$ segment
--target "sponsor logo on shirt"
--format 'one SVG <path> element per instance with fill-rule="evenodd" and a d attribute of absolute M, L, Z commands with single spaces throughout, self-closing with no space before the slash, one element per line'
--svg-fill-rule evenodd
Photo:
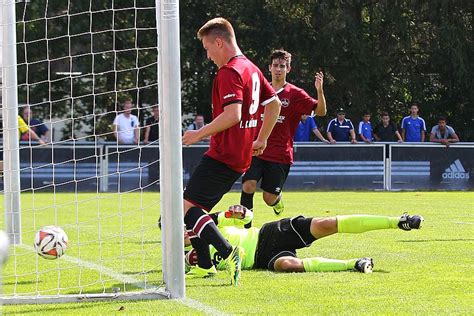
<path fill-rule="evenodd" d="M 236 93 L 230 93 L 226 95 L 222 98 L 225 100 L 229 98 L 237 96 L 234 94 Z"/>
<path fill-rule="evenodd" d="M 250 119 L 252 120 L 240 121 L 240 128 L 253 128 L 257 126 L 258 120 L 256 119 Z"/>
<path fill-rule="evenodd" d="M 280 116 L 282 115 L 278 116 L 277 121 L 275 122 L 279 123 L 283 123 L 286 117 L 284 116 Z M 263 121 L 264 119 L 264 114 L 261 114 L 260 116 L 260 120 Z"/>

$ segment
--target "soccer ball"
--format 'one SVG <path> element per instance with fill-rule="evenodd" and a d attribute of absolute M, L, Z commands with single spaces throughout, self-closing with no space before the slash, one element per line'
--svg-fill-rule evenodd
<path fill-rule="evenodd" d="M 46 259 L 56 259 L 62 256 L 65 252 L 67 247 L 68 241 L 67 235 L 62 228 L 54 226 L 45 226 L 36 233 L 35 238 L 35 249 L 38 255 Z"/>

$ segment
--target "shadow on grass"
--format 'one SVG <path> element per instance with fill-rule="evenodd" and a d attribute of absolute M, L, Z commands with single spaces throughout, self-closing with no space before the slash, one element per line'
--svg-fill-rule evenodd
<path fill-rule="evenodd" d="M 76 313 L 74 312 L 80 313 L 80 310 L 86 310 L 91 308 L 92 306 L 97 304 L 97 303 L 110 305 L 111 307 L 110 311 L 114 314 L 114 311 L 119 311 L 122 306 L 119 301 L 103 301 L 101 302 L 81 302 L 80 304 L 72 303 L 67 303 L 59 305 L 51 305 L 43 307 L 36 307 L 30 310 L 25 310 L 19 311 L 17 310 L 13 313 L 16 315 L 22 315 L 35 313 L 36 314 L 43 312 L 48 313 L 62 314 L 61 311 L 64 311 L 65 314 Z M 23 305 L 23 307 L 30 307 L 35 305 Z M 4 312 L 8 313 L 8 309 L 6 312 L 4 307 Z"/>
<path fill-rule="evenodd" d="M 157 241 L 155 240 L 153 241 L 148 241 L 138 242 L 134 241 L 129 243 L 131 243 L 140 245 L 142 244 L 146 245 L 147 244 L 161 244 L 161 241 Z"/>
<path fill-rule="evenodd" d="M 204 283 L 196 284 L 186 284 L 186 287 L 192 288 L 195 287 L 210 287 L 208 288 L 217 287 L 231 287 L 230 282 L 224 282 L 220 284 L 208 284 Z"/>
<path fill-rule="evenodd" d="M 30 281 L 26 281 L 10 282 L 3 282 L 3 285 L 24 285 L 40 283 L 42 282 L 41 280 L 35 281 L 37 280 L 28 280 Z"/>
<path fill-rule="evenodd" d="M 429 239 L 411 240 L 400 240 L 396 242 L 415 242 L 413 243 L 420 242 L 463 242 L 474 241 L 474 239 L 470 238 L 456 238 L 452 239 Z"/>
<path fill-rule="evenodd" d="M 144 275 L 143 271 L 125 271 L 121 273 L 125 275 L 138 275 L 136 276 Z M 162 273 L 162 270 L 160 269 L 152 269 L 154 270 L 150 270 L 146 271 L 146 274 L 155 273 Z"/>

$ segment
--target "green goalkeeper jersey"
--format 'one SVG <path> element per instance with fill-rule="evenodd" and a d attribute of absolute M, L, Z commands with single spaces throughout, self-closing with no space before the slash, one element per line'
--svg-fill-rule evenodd
<path fill-rule="evenodd" d="M 258 242 L 259 228 L 251 227 L 253 228 L 248 229 L 231 226 L 226 226 L 222 227 L 219 227 L 219 229 L 223 235 L 229 242 L 233 246 L 239 246 L 243 248 L 244 252 L 244 257 L 242 263 L 242 269 L 252 269 L 254 265 L 255 255 L 256 250 Z M 225 270 L 225 263 L 217 252 L 214 247 L 210 246 L 210 251 L 212 260 L 214 264 L 218 270 Z"/>

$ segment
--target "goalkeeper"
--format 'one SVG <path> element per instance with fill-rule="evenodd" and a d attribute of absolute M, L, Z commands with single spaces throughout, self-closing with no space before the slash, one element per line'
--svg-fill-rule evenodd
<path fill-rule="evenodd" d="M 297 257 L 295 250 L 310 246 L 316 240 L 337 233 L 362 233 L 368 231 L 384 229 L 400 229 L 408 231 L 412 229 L 420 229 L 423 222 L 423 217 L 416 215 L 411 216 L 405 213 L 400 217 L 379 216 L 371 215 L 346 215 L 331 217 L 322 217 L 306 218 L 302 216 L 287 218 L 264 224 L 261 229 L 253 227 L 248 230 L 242 227 L 253 219 L 253 212 L 240 205 L 230 206 L 229 211 L 209 214 L 224 236 L 232 246 L 241 246 L 245 253 L 242 263 L 242 269 L 266 269 L 281 272 L 317 272 L 355 270 L 364 273 L 371 273 L 373 269 L 373 258 L 361 258 L 345 260 L 330 259 L 318 257 L 301 259 Z M 212 260 L 214 264 L 213 273 L 217 273 L 216 269 L 225 269 L 224 262 L 213 247 L 210 247 Z M 187 268 L 197 263 L 196 252 L 192 249 L 186 253 L 186 262 Z M 190 246 L 189 236 L 185 235 L 185 245 Z"/>

